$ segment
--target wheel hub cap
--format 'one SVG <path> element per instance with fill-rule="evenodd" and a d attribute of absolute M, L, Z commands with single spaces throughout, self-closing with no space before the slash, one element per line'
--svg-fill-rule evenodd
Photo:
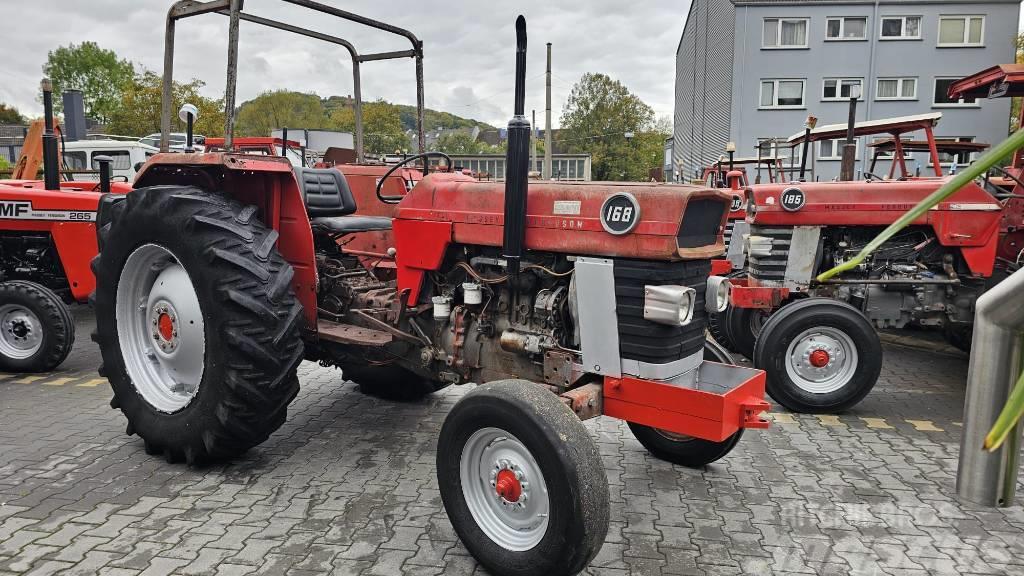
<path fill-rule="evenodd" d="M 495 489 L 500 498 L 509 503 L 518 503 L 523 492 L 522 487 L 514 472 L 508 469 L 502 469 L 496 476 Z"/>
<path fill-rule="evenodd" d="M 827 366 L 830 360 L 830 357 L 827 351 L 823 349 L 817 349 L 810 353 L 809 358 L 809 362 L 813 367 L 820 368 Z"/>
<path fill-rule="evenodd" d="M 43 332 L 41 323 L 33 312 L 19 305 L 7 304 L 0 307 L 0 353 L 10 358 L 23 359 L 31 357 L 41 348 L 43 339 Z"/>
<path fill-rule="evenodd" d="M 463 448 L 460 463 L 460 476 L 464 498 L 474 520 L 484 534 L 496 544 L 510 551 L 526 551 L 536 546 L 543 538 L 547 530 L 550 508 L 547 486 L 538 463 L 525 445 L 514 436 L 501 429 L 491 427 L 478 430 L 471 435 Z"/>
<path fill-rule="evenodd" d="M 162 301 L 151 310 L 152 324 L 155 328 L 152 335 L 153 339 L 161 349 L 166 352 L 174 350 L 177 346 L 178 341 L 177 322 L 176 314 L 170 304 Z"/>

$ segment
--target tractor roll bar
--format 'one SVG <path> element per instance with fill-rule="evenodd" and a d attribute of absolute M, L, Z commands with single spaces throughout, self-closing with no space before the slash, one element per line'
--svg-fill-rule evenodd
<path fill-rule="evenodd" d="M 977 299 L 974 329 L 970 358 L 956 486 L 958 495 L 963 499 L 986 506 L 1007 507 L 1012 505 L 1017 481 L 1019 455 L 1021 446 L 1021 425 L 1012 431 L 1002 447 L 993 453 L 983 449 L 984 439 L 999 415 L 1011 392 L 1024 364 L 1024 300 L 1019 296 L 1024 289 L 1024 270 L 1018 270 Z"/>
<path fill-rule="evenodd" d="M 168 11 L 166 24 L 160 147 L 162 152 L 168 152 L 172 102 L 173 62 L 175 27 L 177 20 L 206 13 L 218 13 L 229 17 L 227 86 L 225 92 L 225 148 L 230 150 L 233 138 L 238 45 L 238 27 L 241 20 L 317 39 L 342 46 L 348 51 L 353 63 L 353 83 L 356 157 L 358 162 L 364 161 L 360 64 L 364 62 L 413 57 L 416 63 L 418 145 L 421 151 L 425 148 L 424 123 L 424 89 L 422 59 L 422 42 L 410 31 L 310 0 L 282 0 L 289 3 L 405 37 L 412 43 L 413 49 L 360 55 L 352 43 L 342 38 L 242 12 L 243 0 L 179 0 Z"/>

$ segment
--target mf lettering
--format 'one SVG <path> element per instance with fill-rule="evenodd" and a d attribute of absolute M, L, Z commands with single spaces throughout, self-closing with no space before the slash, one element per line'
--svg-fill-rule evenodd
<path fill-rule="evenodd" d="M 31 203 L 26 202 L 0 201 L 0 218 L 20 218 L 28 214 L 31 210 Z"/>

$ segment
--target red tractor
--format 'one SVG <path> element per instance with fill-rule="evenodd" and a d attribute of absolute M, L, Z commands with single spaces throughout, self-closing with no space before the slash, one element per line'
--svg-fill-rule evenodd
<path fill-rule="evenodd" d="M 101 182 L 60 181 L 58 142 L 52 112 L 52 96 L 48 81 L 43 83 L 45 130 L 30 132 L 15 179 L 0 181 L 0 372 L 41 372 L 53 370 L 65 360 L 74 342 L 75 324 L 67 304 L 85 301 L 94 288 L 94 278 L 87 265 L 96 252 L 95 220 L 98 203 L 103 192 L 125 192 L 131 188 L 127 184 L 110 182 L 110 159 L 101 160 Z M 44 181 L 29 179 L 33 177 L 41 161 L 44 168 Z"/>
<path fill-rule="evenodd" d="M 859 123 L 854 127 L 857 137 L 886 132 L 893 138 L 880 144 L 895 151 L 891 173 L 899 166 L 902 172 L 899 180 L 884 180 L 868 172 L 866 180 L 847 182 L 806 182 L 753 186 L 747 190 L 750 231 L 746 241 L 748 277 L 734 281 L 730 308 L 725 315 L 726 340 L 752 358 L 754 365 L 766 371 L 768 394 L 792 411 L 825 413 L 843 411 L 857 404 L 873 388 L 881 369 L 882 351 L 876 330 L 912 326 L 942 330 L 957 346 L 969 347 L 976 298 L 1019 266 L 1019 261 L 997 257 L 1007 231 L 1024 224 L 1020 210 L 1011 207 L 1020 201 L 981 181 L 969 184 L 882 246 L 863 265 L 836 278 L 819 283 L 815 276 L 849 259 L 882 230 L 950 179 L 942 175 L 940 152 L 970 152 L 959 143 L 938 143 L 931 132 L 938 114 Z M 923 129 L 936 176 L 920 178 L 908 174 L 904 153 L 915 145 L 902 139 L 901 134 Z M 847 128 L 838 125 L 816 128 L 811 138 L 841 138 Z M 1003 216 L 1017 214 L 1009 222 Z"/>
<path fill-rule="evenodd" d="M 585 567 L 602 546 L 609 522 L 608 483 L 596 444 L 580 420 L 603 415 L 623 419 L 652 454 L 685 466 L 703 466 L 728 454 L 746 428 L 765 428 L 762 372 L 727 364 L 727 355 L 705 342 L 706 314 L 727 305 L 728 283 L 710 276 L 710 260 L 723 252 L 722 230 L 731 198 L 724 192 L 690 185 L 527 182 L 529 125 L 523 114 L 526 50 L 525 20 L 517 20 L 515 115 L 509 126 L 508 176 L 505 183 L 482 182 L 458 173 L 430 172 L 404 194 L 391 194 L 364 172 L 382 167 L 294 168 L 283 158 L 230 153 L 156 154 L 143 169 L 129 195 L 105 195 L 97 222 L 101 254 L 95 259 L 97 338 L 117 407 L 149 452 L 192 463 L 236 455 L 262 442 L 281 425 L 300 385 L 295 370 L 304 359 L 339 368 L 355 381 L 377 380 L 424 394 L 452 384 L 483 383 L 465 395 L 447 415 L 437 443 L 437 480 L 447 515 L 469 551 L 495 575 L 574 574 Z M 233 24 L 245 19 L 236 0 L 176 3 L 168 22 L 202 11 L 227 11 Z M 349 252 L 349 240 L 373 233 L 391 245 L 367 261 L 368 248 Z M 377 27 L 385 25 L 307 0 L 301 6 Z M 410 38 L 418 54 L 423 47 L 410 33 L 387 27 Z M 229 59 L 229 94 L 233 94 L 234 68 Z M 406 160 L 428 162 L 429 152 Z"/>

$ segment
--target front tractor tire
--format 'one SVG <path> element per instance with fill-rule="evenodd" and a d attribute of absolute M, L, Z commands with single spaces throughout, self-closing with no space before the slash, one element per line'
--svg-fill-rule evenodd
<path fill-rule="evenodd" d="M 730 307 L 724 314 L 722 330 L 726 333 L 726 337 L 730 344 L 729 349 L 738 353 L 749 359 L 752 359 L 757 340 L 771 312 L 763 309 Z"/>
<path fill-rule="evenodd" d="M 74 320 L 69 309 L 57 295 L 44 286 L 29 281 L 8 281 L 0 283 L 0 372 L 48 372 L 60 365 L 67 357 L 73 345 L 75 333 Z"/>
<path fill-rule="evenodd" d="M 266 228 L 257 218 L 257 209 L 194 187 L 156 186 L 132 191 L 125 200 L 110 206 L 110 221 L 99 230 L 101 251 L 92 264 L 98 284 L 94 298 L 97 322 L 96 338 L 102 353 L 101 375 L 108 377 L 114 392 L 112 407 L 121 409 L 128 421 L 127 433 L 138 433 L 150 454 L 163 453 L 168 461 L 184 460 L 191 464 L 235 456 L 266 440 L 285 420 L 287 407 L 298 391 L 296 368 L 304 356 L 300 332 L 302 309 L 291 288 L 292 269 L 276 251 L 277 232 Z"/>
<path fill-rule="evenodd" d="M 582 571 L 599 551 L 607 534 L 609 518 L 609 495 L 607 479 L 596 444 L 576 415 L 550 391 L 532 382 L 506 379 L 479 386 L 457 403 L 446 418 L 439 437 L 436 457 L 439 489 L 449 520 L 467 548 L 492 574 L 503 576 L 568 576 Z"/>
<path fill-rule="evenodd" d="M 793 412 L 822 414 L 842 412 L 859 403 L 873 388 L 880 374 L 882 363 L 882 347 L 877 334 L 867 319 L 855 308 L 843 302 L 825 298 L 809 298 L 785 306 L 772 315 L 762 328 L 752 359 L 756 367 L 765 370 L 767 392 L 777 402 Z"/>
<path fill-rule="evenodd" d="M 701 468 L 724 457 L 736 447 L 742 437 L 743 429 L 739 430 L 721 442 L 716 442 L 679 434 L 648 426 L 629 422 L 628 425 L 635 438 L 656 458 L 688 468 Z M 733 358 L 720 344 L 713 341 L 705 341 L 703 360 L 725 364 L 734 364 Z"/>

